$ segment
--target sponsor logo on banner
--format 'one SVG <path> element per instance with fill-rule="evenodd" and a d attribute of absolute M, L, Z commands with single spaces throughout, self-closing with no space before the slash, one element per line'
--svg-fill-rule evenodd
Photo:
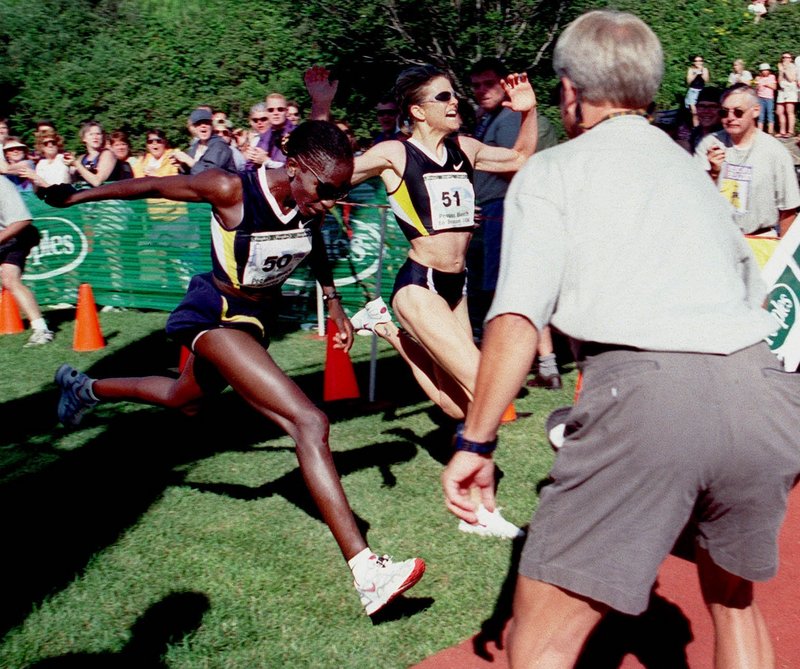
<path fill-rule="evenodd" d="M 71 272 L 82 263 L 88 252 L 88 240 L 79 226 L 66 218 L 56 217 L 35 217 L 33 223 L 39 231 L 41 238 L 39 244 L 31 250 L 26 266 L 25 276 L 26 280 L 43 280 Z"/>
<path fill-rule="evenodd" d="M 773 352 L 782 362 L 787 371 L 796 371 L 800 365 L 800 321 L 798 321 L 798 309 L 800 309 L 800 265 L 797 261 L 800 257 L 800 222 L 795 221 L 777 245 L 762 270 L 762 276 L 770 290 L 764 307 L 777 318 L 779 327 L 765 339 Z"/>
<path fill-rule="evenodd" d="M 772 287 L 767 300 L 767 308 L 777 319 L 780 324 L 779 328 L 766 339 L 771 349 L 776 350 L 783 346 L 791 329 L 795 324 L 798 305 L 798 299 L 794 290 L 788 284 L 780 283 Z"/>

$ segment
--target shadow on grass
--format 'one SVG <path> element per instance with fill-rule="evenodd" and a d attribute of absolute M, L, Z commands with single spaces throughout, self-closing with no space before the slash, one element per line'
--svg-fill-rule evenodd
<path fill-rule="evenodd" d="M 36 604 L 68 585 L 85 567 L 95 553 L 114 543 L 176 480 L 176 469 L 219 452 L 248 451 L 255 445 L 283 434 L 278 427 L 261 417 L 231 391 L 212 398 L 196 417 L 188 418 L 179 413 L 157 408 L 127 406 L 125 411 L 116 411 L 110 403 L 86 418 L 80 429 L 100 429 L 97 435 L 70 452 L 67 432 L 56 422 L 55 409 L 58 395 L 54 383 L 31 395 L 0 404 L 0 504 L 6 517 L 0 535 L 4 548 L 3 605 L 0 609 L 0 636 L 22 622 Z M 179 349 L 157 332 L 105 357 L 85 371 L 95 377 L 161 375 L 178 364 Z M 413 459 L 418 452 L 414 445 L 391 442 L 391 450 L 381 443 L 355 451 L 333 453 L 341 474 L 378 466 L 387 486 L 395 485 L 391 465 Z M 387 413 L 424 399 L 403 361 L 390 357 L 381 362 L 381 379 L 387 380 L 379 392 Z M 332 422 L 375 412 L 375 407 L 366 403 L 337 403 L 322 405 L 323 374 L 315 370 L 292 377 L 299 386 L 328 413 Z M 298 468 L 254 495 L 281 494 L 317 519 L 319 514 L 308 496 Z M 368 361 L 355 366 L 361 388 L 366 388 Z M 248 491 L 232 486 L 219 492 L 246 495 Z M 361 519 L 361 528 L 368 528 L 368 521 Z"/>
<path fill-rule="evenodd" d="M 200 627 L 204 615 L 211 605 L 205 594 L 193 592 L 176 592 L 169 595 L 147 609 L 131 628 L 131 639 L 120 652 L 83 653 L 71 653 L 56 657 L 47 658 L 30 665 L 25 669 L 168 669 L 168 665 L 163 659 L 169 645 L 179 643 Z"/>
<path fill-rule="evenodd" d="M 209 492 L 240 500 L 248 501 L 280 495 L 318 521 L 323 522 L 322 517 L 303 480 L 302 474 L 299 467 L 270 482 L 255 488 L 237 484 L 217 483 L 200 483 L 182 480 L 180 483 L 201 492 Z M 393 487 L 396 481 L 391 471 L 391 465 L 412 460 L 417 455 L 417 449 L 411 444 L 391 441 L 372 444 L 361 448 L 333 454 L 337 471 L 342 478 L 356 471 L 377 467 L 383 475 L 385 487 Z M 366 539 L 369 529 L 369 523 L 354 513 L 359 529 Z"/>

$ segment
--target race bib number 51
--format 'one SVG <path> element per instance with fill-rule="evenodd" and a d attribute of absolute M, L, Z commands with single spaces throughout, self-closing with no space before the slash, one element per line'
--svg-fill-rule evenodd
<path fill-rule="evenodd" d="M 473 187 L 465 173 L 436 173 L 424 175 L 424 182 L 429 196 L 432 226 L 435 231 L 469 227 L 474 226 L 474 217 L 475 199 Z"/>
<path fill-rule="evenodd" d="M 243 276 L 242 285 L 249 287 L 269 287 L 282 284 L 299 264 L 311 251 L 311 231 L 306 229 L 299 229 L 290 231 L 255 233 L 251 236 L 248 259 Z"/>

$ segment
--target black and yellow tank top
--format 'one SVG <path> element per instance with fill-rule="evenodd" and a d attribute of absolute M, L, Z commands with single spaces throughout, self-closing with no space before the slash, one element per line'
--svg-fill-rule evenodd
<path fill-rule="evenodd" d="M 406 238 L 410 240 L 419 237 L 454 231 L 466 231 L 474 229 L 475 197 L 473 187 L 473 167 L 454 139 L 448 138 L 443 142 L 446 153 L 444 162 L 440 164 L 412 140 L 405 141 L 406 165 L 399 187 L 387 196 L 398 223 Z"/>
<path fill-rule="evenodd" d="M 262 167 L 255 171 L 239 173 L 242 183 L 243 216 L 241 222 L 235 229 L 229 230 L 223 227 L 212 214 L 211 227 L 212 249 L 212 272 L 217 279 L 236 288 L 277 288 L 286 280 L 302 261 L 311 253 L 315 231 L 319 226 L 312 225 L 319 217 L 303 217 L 296 208 L 284 214 L 274 196 L 270 193 L 266 178 L 266 168 Z"/>

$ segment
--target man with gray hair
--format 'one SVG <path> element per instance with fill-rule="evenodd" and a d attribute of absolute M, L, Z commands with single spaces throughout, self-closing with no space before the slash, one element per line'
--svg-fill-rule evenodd
<path fill-rule="evenodd" d="M 798 376 L 784 371 L 763 340 L 778 324 L 761 306 L 766 290 L 751 252 L 735 223 L 730 208 L 689 155 L 647 120 L 645 111 L 659 87 L 663 69 L 662 45 L 647 25 L 631 14 L 602 10 L 581 15 L 559 37 L 553 61 L 561 83 L 561 116 L 571 140 L 532 157 L 513 179 L 507 195 L 499 282 L 487 325 L 474 402 L 454 441 L 455 454 L 441 477 L 448 508 L 467 522 L 475 522 L 475 488 L 486 508 L 495 509 L 493 452 L 500 418 L 523 384 L 542 329 L 550 323 L 569 336 L 583 376 L 583 391 L 565 419 L 564 440 L 540 498 L 520 560 L 509 649 L 512 667 L 572 668 L 590 632 L 609 609 L 636 616 L 647 609 L 659 567 L 681 536 L 696 563 L 703 594 L 715 626 L 715 660 L 717 668 L 772 667 L 775 659 L 765 622 L 753 600 L 753 581 L 770 579 L 777 569 L 777 535 L 785 513 L 787 496 L 800 474 Z M 702 388 L 703 402 L 691 391 Z"/>
<path fill-rule="evenodd" d="M 758 129 L 759 102 L 755 91 L 744 83 L 729 88 L 721 98 L 722 129 L 705 137 L 699 144 L 695 152 L 698 161 L 717 185 L 720 192 L 733 206 L 736 220 L 743 232 L 750 235 L 783 236 L 795 219 L 800 202 L 800 192 L 791 154 L 781 142 Z"/>

